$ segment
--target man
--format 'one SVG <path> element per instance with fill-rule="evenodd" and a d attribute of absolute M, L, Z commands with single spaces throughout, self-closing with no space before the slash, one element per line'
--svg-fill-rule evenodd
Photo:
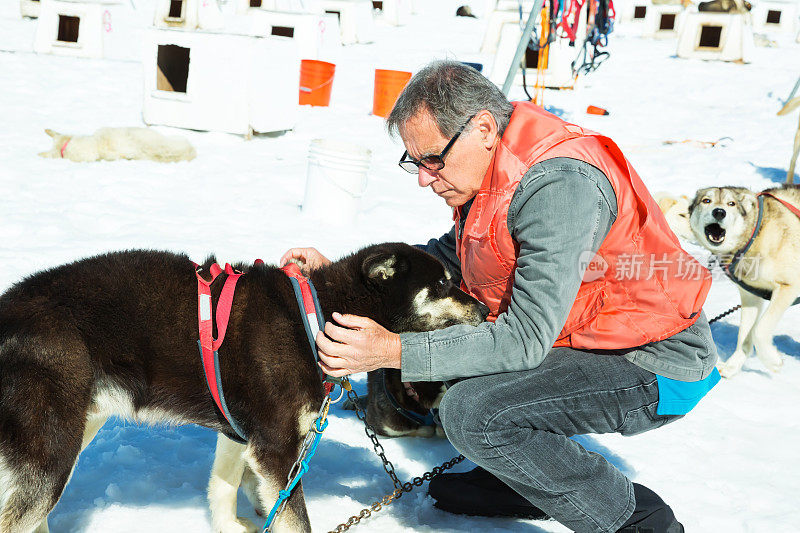
<path fill-rule="evenodd" d="M 529 103 L 511 104 L 495 86 L 470 67 L 453 62 L 433 62 L 412 78 L 387 119 L 389 131 L 399 133 L 407 149 L 399 164 L 454 208 L 454 229 L 424 247 L 443 261 L 457 283 L 492 309 L 488 321 L 478 327 L 459 325 L 432 332 L 394 335 L 365 317 L 335 315 L 318 339 L 322 369 L 335 377 L 382 367 L 401 368 L 403 381 L 445 380 L 453 383 L 442 399 L 439 415 L 447 436 L 458 450 L 480 467 L 466 474 L 443 474 L 432 481 L 429 491 L 441 508 L 472 514 L 547 514 L 577 532 L 683 532 L 670 507 L 652 491 L 631 481 L 598 454 L 590 453 L 569 437 L 578 434 L 616 432 L 630 436 L 681 418 L 720 379 L 714 367 L 717 354 L 702 307 L 711 282 L 709 273 L 681 249 L 652 197 L 612 140 L 567 123 Z M 282 257 L 303 257 L 312 268 L 328 261 L 314 249 L 292 249 Z"/>

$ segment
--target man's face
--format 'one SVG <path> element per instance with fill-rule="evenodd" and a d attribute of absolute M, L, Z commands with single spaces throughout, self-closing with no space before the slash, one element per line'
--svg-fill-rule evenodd
<path fill-rule="evenodd" d="M 443 198 L 448 206 L 454 207 L 463 205 L 477 194 L 490 163 L 494 151 L 496 127 L 491 132 L 491 125 L 494 121 L 489 112 L 481 112 L 476 115 L 465 128 L 444 157 L 445 167 L 438 171 L 433 171 L 419 166 L 418 184 L 422 187 L 430 186 L 434 193 Z M 410 157 L 418 161 L 426 156 L 440 154 L 450 140 L 441 134 L 430 113 L 426 110 L 422 110 L 406 122 L 401 131 L 401 136 Z"/>

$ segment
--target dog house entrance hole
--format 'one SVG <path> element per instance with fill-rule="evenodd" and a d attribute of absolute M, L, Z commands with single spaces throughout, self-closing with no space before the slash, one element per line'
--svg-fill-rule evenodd
<path fill-rule="evenodd" d="M 634 10 L 634 14 L 633 18 L 636 19 L 644 19 L 646 15 L 647 10 L 647 6 L 635 6 Z"/>
<path fill-rule="evenodd" d="M 59 19 L 57 40 L 63 42 L 77 43 L 79 35 L 80 18 L 72 16 L 59 15 Z"/>
<path fill-rule="evenodd" d="M 163 91 L 177 92 L 186 93 L 190 58 L 190 49 L 174 45 L 159 45 L 157 59 L 157 89 Z"/>
<path fill-rule="evenodd" d="M 662 14 L 660 19 L 659 30 L 667 31 L 671 31 L 675 29 L 676 14 Z"/>
<path fill-rule="evenodd" d="M 262 0 L 250 0 L 249 2 L 249 6 L 253 8 L 258 8 L 262 7 Z"/>
<path fill-rule="evenodd" d="M 779 10 L 768 10 L 766 20 L 766 24 L 780 24 L 780 21 L 782 12 Z"/>
<path fill-rule="evenodd" d="M 276 36 L 286 37 L 293 38 L 294 34 L 294 28 L 292 27 L 276 26 L 272 26 L 271 35 Z"/>
<path fill-rule="evenodd" d="M 535 69 L 539 68 L 541 59 L 542 63 L 541 67 L 546 70 L 548 66 L 548 57 L 549 47 L 537 50 L 531 50 L 530 48 L 526 48 L 525 57 L 525 61 L 526 69 Z"/>
<path fill-rule="evenodd" d="M 383 10 L 383 1 L 372 1 L 373 10 L 374 9 Z"/>
<path fill-rule="evenodd" d="M 698 48 L 719 48 L 721 42 L 722 26 L 714 25 L 703 25 L 701 28 L 700 37 L 698 45 Z"/>
<path fill-rule="evenodd" d="M 170 0 L 170 5 L 167 19 L 174 20 L 183 20 L 183 14 L 184 0 Z"/>

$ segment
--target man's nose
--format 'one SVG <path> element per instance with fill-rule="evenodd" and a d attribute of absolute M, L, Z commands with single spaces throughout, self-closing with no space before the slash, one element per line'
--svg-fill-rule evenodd
<path fill-rule="evenodd" d="M 420 187 L 427 187 L 436 180 L 436 177 L 432 175 L 430 171 L 423 167 L 420 166 L 418 176 L 418 183 Z"/>

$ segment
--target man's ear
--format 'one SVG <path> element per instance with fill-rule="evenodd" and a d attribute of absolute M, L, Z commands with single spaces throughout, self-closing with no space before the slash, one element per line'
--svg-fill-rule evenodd
<path fill-rule="evenodd" d="M 488 110 L 483 110 L 477 114 L 473 120 L 474 128 L 478 129 L 481 136 L 482 143 L 488 148 L 492 148 L 498 135 L 498 127 L 494 117 Z"/>

